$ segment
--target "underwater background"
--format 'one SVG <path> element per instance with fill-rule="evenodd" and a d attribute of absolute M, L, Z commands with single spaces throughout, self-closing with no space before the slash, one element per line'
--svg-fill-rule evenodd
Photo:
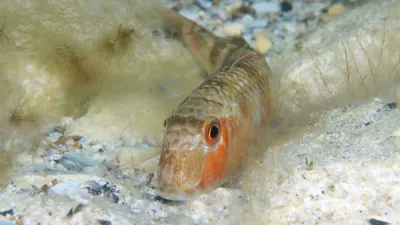
<path fill-rule="evenodd" d="M 273 224 L 400 224 L 400 113 L 398 107 L 400 96 L 400 2 L 395 0 L 361 0 L 355 1 L 299 0 L 285 1 L 177 0 L 173 1 L 105 0 L 2 0 L 0 7 L 0 224 Z M 263 53 L 272 70 L 273 101 L 276 116 L 269 135 L 269 146 L 258 146 L 261 157 L 252 158 L 232 182 L 186 203 L 167 202 L 154 197 L 152 183 L 161 150 L 163 122 L 181 100 L 205 80 L 204 73 L 186 48 L 177 40 L 163 29 L 164 25 L 155 9 L 166 5 L 220 35 L 243 36 L 256 50 Z"/>

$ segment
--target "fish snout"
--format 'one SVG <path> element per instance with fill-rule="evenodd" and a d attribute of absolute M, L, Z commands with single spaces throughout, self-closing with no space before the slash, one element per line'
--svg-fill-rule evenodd
<path fill-rule="evenodd" d="M 162 154 L 160 164 L 154 180 L 154 186 L 156 194 L 161 197 L 168 200 L 181 201 L 186 201 L 201 191 L 200 185 L 201 177 L 201 172 L 202 164 L 198 162 L 194 163 L 189 156 L 184 157 L 173 154 L 163 160 L 166 154 Z M 187 161 L 192 161 L 191 164 Z"/>
<path fill-rule="evenodd" d="M 179 201 L 187 201 L 197 193 L 198 193 L 198 181 L 197 184 L 191 184 L 186 182 L 184 183 L 180 183 L 174 182 L 174 175 L 165 176 L 165 171 L 160 171 L 160 173 L 157 173 L 154 184 L 155 191 L 156 195 L 168 200 Z M 179 176 L 177 175 L 175 174 L 175 176 Z"/>

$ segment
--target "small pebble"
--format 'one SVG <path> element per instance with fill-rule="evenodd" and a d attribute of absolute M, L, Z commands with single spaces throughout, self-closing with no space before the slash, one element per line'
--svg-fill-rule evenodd
<path fill-rule="evenodd" d="M 229 24 L 224 27 L 224 31 L 225 35 L 230 36 L 240 36 L 242 33 L 244 29 L 244 25 L 239 23 L 235 23 L 233 24 Z"/>
<path fill-rule="evenodd" d="M 290 22 L 286 22 L 282 24 L 284 25 L 283 26 L 284 30 L 288 32 L 289 33 L 296 33 L 297 31 L 297 29 L 296 24 Z"/>
<path fill-rule="evenodd" d="M 22 215 L 18 215 L 16 218 L 16 222 L 15 225 L 23 225 L 24 223 L 24 217 Z"/>
<path fill-rule="evenodd" d="M 263 54 L 267 53 L 268 51 L 271 47 L 271 43 L 269 39 L 265 36 L 261 34 L 257 34 L 256 36 L 255 34 L 256 47 L 255 45 L 256 50 Z"/>
<path fill-rule="evenodd" d="M 60 132 L 51 132 L 53 133 L 49 133 L 47 137 L 47 141 L 48 140 L 52 142 L 56 142 L 62 135 L 62 133 Z"/>
<path fill-rule="evenodd" d="M 372 218 L 373 219 L 369 219 L 368 221 L 370 225 L 389 225 L 390 223 L 380 220 L 379 220 Z"/>
<path fill-rule="evenodd" d="M 203 10 L 207 10 L 213 6 L 212 3 L 212 2 L 205 0 L 196 0 L 193 2 Z"/>
<path fill-rule="evenodd" d="M 113 191 L 109 191 L 105 193 L 105 195 L 109 201 L 113 203 L 118 203 L 119 201 L 119 197 L 115 194 L 111 192 Z"/>
<path fill-rule="evenodd" d="M 284 1 L 280 3 L 282 13 L 283 12 L 287 12 L 292 10 L 292 8 L 293 8 L 291 3 L 287 1 Z"/>
<path fill-rule="evenodd" d="M 98 151 L 100 149 L 104 148 L 104 146 L 100 144 L 95 144 L 91 146 L 91 148 Z"/>
<path fill-rule="evenodd" d="M 247 26 L 250 28 L 265 28 L 268 24 L 268 20 L 266 19 L 257 19 L 250 21 Z"/>
<path fill-rule="evenodd" d="M 232 14 L 233 14 L 237 11 L 238 11 L 241 6 L 242 8 L 243 3 L 238 1 L 239 2 L 236 2 L 232 4 L 225 8 L 225 12 L 230 15 L 232 16 Z"/>
<path fill-rule="evenodd" d="M 54 186 L 50 188 L 51 194 L 53 194 L 63 196 L 67 196 L 73 198 L 80 197 L 89 196 L 86 190 L 83 189 L 79 186 L 81 185 L 79 181 L 75 180 L 70 180 L 68 181 L 63 183 L 59 183 Z"/>
<path fill-rule="evenodd" d="M 74 171 L 81 171 L 84 167 L 83 165 L 78 162 L 68 159 L 63 156 L 61 159 L 55 160 L 53 161 L 60 164 L 64 166 L 67 170 Z"/>
<path fill-rule="evenodd" d="M 0 211 L 0 215 L 5 216 L 9 215 L 13 216 L 14 214 L 14 210 L 12 209 L 8 209 L 10 210 Z"/>
<path fill-rule="evenodd" d="M 396 137 L 400 137 L 400 129 L 398 129 L 394 131 L 393 130 L 392 135 Z"/>
<path fill-rule="evenodd" d="M 67 218 L 71 218 L 72 217 L 74 213 L 73 214 L 73 209 L 71 208 L 68 212 L 66 216 Z"/>
<path fill-rule="evenodd" d="M 240 18 L 244 16 L 245 15 L 250 15 L 255 17 L 256 16 L 256 12 L 254 8 L 250 6 L 242 4 L 239 8 L 234 8 L 236 9 L 232 11 L 231 10 L 229 14 L 230 14 L 232 18 Z"/>
<path fill-rule="evenodd" d="M 99 224 L 100 225 L 112 225 L 112 223 L 110 221 L 106 220 L 99 220 L 101 219 L 97 220 L 97 221 Z"/>
<path fill-rule="evenodd" d="M 95 195 L 99 195 L 101 193 L 102 189 L 102 188 L 96 181 L 90 180 L 88 182 L 87 180 L 87 185 L 86 187 L 88 190 L 90 194 Z"/>
<path fill-rule="evenodd" d="M 69 146 L 74 146 L 75 145 L 75 141 L 73 139 L 69 139 L 64 143 Z"/>
<path fill-rule="evenodd" d="M 255 9 L 257 17 L 265 16 L 266 14 L 273 13 L 277 13 L 280 11 L 280 7 L 279 4 L 272 2 L 259 2 L 254 4 L 251 6 Z"/>
<path fill-rule="evenodd" d="M 396 102 L 392 102 L 387 104 L 383 107 L 386 107 L 388 109 L 386 110 L 391 110 L 397 108 L 397 103 Z"/>
<path fill-rule="evenodd" d="M 327 14 L 330 16 L 335 16 L 339 15 L 343 13 L 345 9 L 344 5 L 340 3 L 335 3 L 337 4 L 333 4 L 327 11 Z"/>
<path fill-rule="evenodd" d="M 79 204 L 74 210 L 73 213 L 75 214 L 81 212 L 83 208 L 84 208 L 88 205 L 83 204 Z"/>
<path fill-rule="evenodd" d="M 81 136 L 75 135 L 71 137 L 74 141 L 78 142 L 79 141 L 84 137 Z"/>

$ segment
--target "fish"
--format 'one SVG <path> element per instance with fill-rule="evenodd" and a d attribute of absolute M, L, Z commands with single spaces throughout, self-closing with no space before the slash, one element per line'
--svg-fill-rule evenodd
<path fill-rule="evenodd" d="M 154 181 L 154 188 L 156 195 L 164 199 L 176 201 L 186 201 L 213 190 L 229 180 L 243 163 L 249 152 L 249 146 L 263 136 L 262 130 L 271 122 L 273 115 L 270 85 L 271 70 L 263 55 L 254 49 L 241 37 L 223 37 L 217 36 L 195 22 L 168 8 L 163 8 L 160 12 L 165 27 L 181 40 L 208 75 L 206 80 L 190 93 L 164 121 L 162 149 Z"/>

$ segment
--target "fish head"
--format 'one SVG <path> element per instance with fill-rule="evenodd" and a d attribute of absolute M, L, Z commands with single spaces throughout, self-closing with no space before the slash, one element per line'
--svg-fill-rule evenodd
<path fill-rule="evenodd" d="M 175 115 L 166 119 L 164 126 L 164 135 L 163 146 L 155 181 L 155 189 L 158 196 L 169 200 L 184 201 L 218 185 L 224 180 L 227 165 L 228 151 L 228 132 L 229 128 L 227 119 L 216 116 L 210 116 L 203 120 L 195 117 L 183 117 Z"/>

